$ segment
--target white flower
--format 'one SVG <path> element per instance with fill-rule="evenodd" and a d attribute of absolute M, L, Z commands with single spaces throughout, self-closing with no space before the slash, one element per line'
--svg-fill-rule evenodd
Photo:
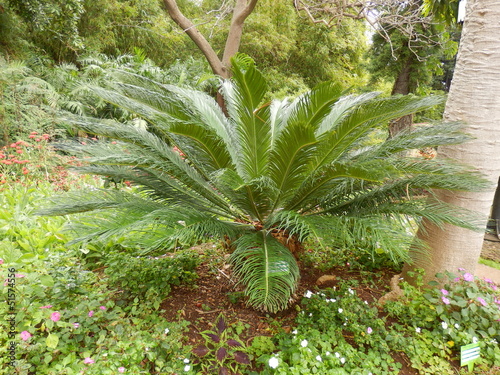
<path fill-rule="evenodd" d="M 337 352 L 336 351 L 335 356 L 338 358 L 340 358 L 340 354 Z"/>
<path fill-rule="evenodd" d="M 415 330 L 417 333 L 421 333 L 421 328 L 420 327 L 416 327 Z"/>
<path fill-rule="evenodd" d="M 191 367 L 190 365 L 186 365 L 184 368 L 184 370 L 185 372 L 190 371 Z"/>
<path fill-rule="evenodd" d="M 477 343 L 478 342 L 478 338 L 477 337 L 473 337 L 472 339 L 473 343 Z"/>
<path fill-rule="evenodd" d="M 296 335 L 298 332 L 296 329 L 293 331 L 292 330 L 292 334 Z"/>
<path fill-rule="evenodd" d="M 459 324 L 456 323 L 454 326 L 457 330 L 458 329 L 460 328 Z"/>
<path fill-rule="evenodd" d="M 341 309 L 340 307 L 338 310 L 339 313 L 342 313 L 343 311 L 342 307 Z"/>
<path fill-rule="evenodd" d="M 342 357 L 341 359 L 340 357 L 340 361 L 343 365 L 344 364 L 346 360 L 344 360 L 346 359 Z"/>
<path fill-rule="evenodd" d="M 279 360 L 275 357 L 271 357 L 269 360 L 268 364 L 270 365 L 268 366 L 274 369 L 277 368 L 279 364 Z"/>
<path fill-rule="evenodd" d="M 320 355 L 317 355 L 316 358 L 317 361 L 322 362 L 322 359 Z"/>
<path fill-rule="evenodd" d="M 443 329 L 446 330 L 448 328 L 448 324 L 447 323 L 443 321 L 441 324 Z"/>
<path fill-rule="evenodd" d="M 182 361 L 186 364 L 187 364 L 191 361 L 187 358 Z"/>
<path fill-rule="evenodd" d="M 305 339 L 303 341 L 302 340 L 300 344 L 302 347 L 306 347 L 308 345 L 308 341 Z"/>
<path fill-rule="evenodd" d="M 353 290 L 349 288 L 348 291 L 351 295 L 354 295 L 354 291 Z"/>
<path fill-rule="evenodd" d="M 369 304 L 368 301 L 365 300 L 364 302 L 367 306 Z"/>
<path fill-rule="evenodd" d="M 304 295 L 305 298 L 310 298 L 315 294 L 313 293 L 309 290 L 308 289 Z"/>
<path fill-rule="evenodd" d="M 311 313 L 309 313 L 309 317 L 312 317 L 314 315 Z"/>
<path fill-rule="evenodd" d="M 166 328 L 164 332 L 165 336 L 166 335 L 170 332 L 169 328 Z"/>
<path fill-rule="evenodd" d="M 328 356 L 331 354 L 328 350 L 325 354 Z"/>

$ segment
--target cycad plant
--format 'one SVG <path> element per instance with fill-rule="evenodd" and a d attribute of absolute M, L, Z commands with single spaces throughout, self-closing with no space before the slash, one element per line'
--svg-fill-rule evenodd
<path fill-rule="evenodd" d="M 477 184 L 477 177 L 462 167 L 446 161 L 403 156 L 406 150 L 463 142 L 467 137 L 453 124 L 436 125 L 401 134 L 391 139 L 377 141 L 374 132 L 387 126 L 389 120 L 432 107 L 444 99 L 436 97 L 418 98 L 412 96 L 380 98 L 377 93 L 344 96 L 343 88 L 333 82 L 324 83 L 295 99 L 264 102 L 266 82 L 248 57 L 233 58 L 233 78 L 222 82 L 220 90 L 225 103 L 224 111 L 208 94 L 187 88 L 161 84 L 139 75 L 117 71 L 108 87 L 93 87 L 96 94 L 142 119 L 146 127 L 85 117 L 68 117 L 67 121 L 101 140 L 92 143 L 64 145 L 66 149 L 80 153 L 87 164 L 79 171 L 130 181 L 134 187 L 128 191 L 112 190 L 94 190 L 76 193 L 43 212 L 47 214 L 93 213 L 80 216 L 79 226 L 87 231 L 80 240 L 107 239 L 128 234 L 149 248 L 168 247 L 195 240 L 218 239 L 229 242 L 234 273 L 245 286 L 249 304 L 257 309 L 274 312 L 285 309 L 293 298 L 299 278 L 297 259 L 306 238 L 339 246 L 357 240 L 369 249 L 386 252 L 397 261 L 405 260 L 407 247 L 412 238 L 409 227 L 423 216 L 437 223 L 468 224 L 460 219 L 457 212 L 443 203 L 426 199 L 424 192 L 434 188 L 467 190 Z"/>

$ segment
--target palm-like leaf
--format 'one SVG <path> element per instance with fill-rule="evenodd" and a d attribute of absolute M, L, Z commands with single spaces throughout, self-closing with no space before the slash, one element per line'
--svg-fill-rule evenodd
<path fill-rule="evenodd" d="M 250 304 L 259 309 L 274 313 L 286 308 L 295 290 L 299 276 L 298 266 L 293 256 L 287 248 L 270 235 L 262 231 L 255 233 L 244 234 L 235 242 L 236 249 L 229 259 L 234 266 L 234 272 L 247 287 Z"/>
<path fill-rule="evenodd" d="M 376 253 L 382 248 L 397 261 L 405 258 L 413 236 L 406 231 L 423 217 L 438 224 L 447 223 L 472 227 L 455 209 L 440 202 L 423 199 L 423 192 L 433 188 L 467 190 L 479 187 L 483 182 L 477 175 L 449 161 L 404 157 L 402 151 L 462 142 L 467 139 L 456 123 L 425 127 L 384 141 L 372 142 L 373 130 L 386 127 L 389 120 L 442 103 L 442 98 L 391 97 L 379 99 L 376 93 L 344 96 L 340 85 L 325 83 L 296 99 L 263 103 L 266 91 L 266 82 L 250 60 L 239 58 L 233 61 L 234 79 L 222 82 L 221 92 L 225 100 L 227 116 L 212 98 L 199 91 L 164 84 L 127 72 L 113 71 L 111 83 L 92 88 L 99 97 L 144 120 L 145 127 L 78 116 L 67 116 L 66 120 L 78 128 L 101 137 L 102 141 L 89 144 L 65 144 L 60 147 L 82 154 L 86 164 L 80 171 L 131 181 L 136 187 L 135 193 L 126 194 L 94 191 L 46 210 L 46 214 L 80 213 L 97 210 L 101 218 L 81 221 L 89 229 L 82 239 L 103 238 L 128 233 L 152 247 L 167 246 L 204 238 L 229 238 L 235 241 L 236 249 L 231 258 L 236 273 L 246 285 L 250 305 L 272 312 L 285 308 L 292 297 L 298 280 L 298 268 L 293 255 L 281 242 L 285 239 L 303 241 L 308 237 L 338 246 L 352 247 L 356 242 Z"/>

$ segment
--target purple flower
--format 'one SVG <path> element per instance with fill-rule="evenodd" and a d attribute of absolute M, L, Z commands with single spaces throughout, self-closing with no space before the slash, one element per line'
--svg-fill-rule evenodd
<path fill-rule="evenodd" d="M 474 281 L 474 276 L 472 274 L 468 273 L 464 273 L 463 278 L 465 279 L 463 280 L 470 281 L 468 282 Z"/>
<path fill-rule="evenodd" d="M 367 328 L 367 333 L 370 334 L 373 332 L 372 328 L 370 327 Z"/>
<path fill-rule="evenodd" d="M 20 333 L 20 336 L 22 340 L 26 341 L 32 336 L 28 331 L 24 331 Z"/>
<path fill-rule="evenodd" d="M 476 299 L 482 304 L 480 305 L 487 306 L 487 303 L 483 298 L 479 297 Z"/>
<path fill-rule="evenodd" d="M 56 311 L 51 314 L 50 319 L 55 322 L 59 321 L 61 317 L 61 314 L 60 313 Z"/>
<path fill-rule="evenodd" d="M 87 357 L 83 360 L 84 364 L 92 364 L 96 362 L 92 359 L 93 358 L 88 357 Z"/>
<path fill-rule="evenodd" d="M 94 315 L 94 311 L 93 310 L 89 311 L 88 316 L 88 317 L 92 317 Z"/>
<path fill-rule="evenodd" d="M 443 296 L 442 298 L 441 298 L 444 304 L 448 305 L 450 304 L 450 300 L 447 298 Z"/>
<path fill-rule="evenodd" d="M 445 289 L 441 289 L 441 293 L 444 295 L 448 295 L 450 293 Z"/>

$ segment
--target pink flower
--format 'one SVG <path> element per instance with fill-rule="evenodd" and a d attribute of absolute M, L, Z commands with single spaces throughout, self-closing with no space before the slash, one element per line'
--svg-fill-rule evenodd
<path fill-rule="evenodd" d="M 441 293 L 444 295 L 448 295 L 450 293 L 445 289 L 441 289 Z"/>
<path fill-rule="evenodd" d="M 41 306 L 40 309 L 43 309 L 52 308 L 52 305 L 47 305 L 45 306 Z"/>
<path fill-rule="evenodd" d="M 370 334 L 373 332 L 372 328 L 370 327 L 367 328 L 367 333 Z"/>
<path fill-rule="evenodd" d="M 51 314 L 50 319 L 55 322 L 59 321 L 61 317 L 61 314 L 60 313 L 56 311 Z"/>
<path fill-rule="evenodd" d="M 474 281 L 474 276 L 472 274 L 468 273 L 464 273 L 463 277 L 464 279 L 465 280 L 471 282 L 469 281 Z"/>
<path fill-rule="evenodd" d="M 94 315 L 94 311 L 92 309 L 90 312 L 89 310 L 88 316 L 91 317 Z"/>
<path fill-rule="evenodd" d="M 443 296 L 442 299 L 443 303 L 447 305 L 448 305 L 450 304 L 450 300 L 447 298 Z"/>
<path fill-rule="evenodd" d="M 26 276 L 22 274 L 15 274 L 15 277 L 19 278 L 23 278 Z"/>
<path fill-rule="evenodd" d="M 479 297 L 476 299 L 482 304 L 480 305 L 487 306 L 487 303 L 483 298 Z"/>
<path fill-rule="evenodd" d="M 22 340 L 26 341 L 32 336 L 28 331 L 24 331 L 20 333 L 20 336 Z"/>
<path fill-rule="evenodd" d="M 4 263 L 4 260 L 0 258 L 0 265 Z"/>
<path fill-rule="evenodd" d="M 99 307 L 100 309 L 105 311 L 106 309 L 106 307 L 105 306 L 101 306 Z"/>
<path fill-rule="evenodd" d="M 93 358 L 88 357 L 83 360 L 84 364 L 92 364 L 96 362 L 92 359 Z"/>
<path fill-rule="evenodd" d="M 486 283 L 493 284 L 493 281 L 492 280 L 488 278 L 484 278 L 484 280 Z"/>
<path fill-rule="evenodd" d="M 74 328 L 76 329 L 80 327 L 80 324 L 78 323 L 73 323 Z"/>
<path fill-rule="evenodd" d="M 466 270 L 463 268 L 458 268 L 458 270 L 463 272 L 464 271 Z"/>
<path fill-rule="evenodd" d="M 460 279 L 461 278 L 457 277 L 452 281 L 457 282 L 461 281 L 460 280 Z"/>
<path fill-rule="evenodd" d="M 119 367 L 118 370 L 118 372 L 123 373 L 126 371 L 125 367 Z"/>

